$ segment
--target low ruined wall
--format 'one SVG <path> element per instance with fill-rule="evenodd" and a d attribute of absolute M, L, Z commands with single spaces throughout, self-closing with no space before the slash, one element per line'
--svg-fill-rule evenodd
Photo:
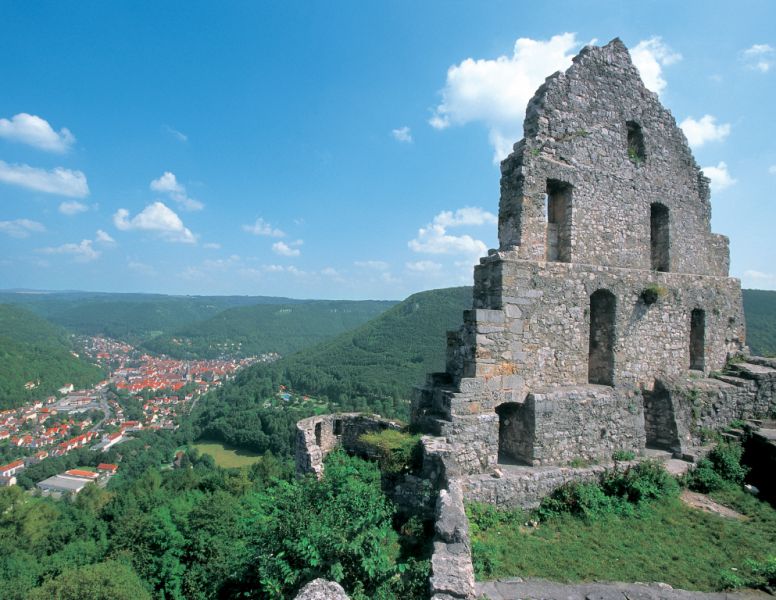
<path fill-rule="evenodd" d="M 435 526 L 435 534 L 431 564 L 432 573 L 429 581 L 431 600 L 470 599 L 475 596 L 474 573 L 471 555 L 471 545 L 468 520 L 465 513 L 462 490 L 459 483 L 452 479 L 444 489 L 440 490 L 437 502 Z"/>
<path fill-rule="evenodd" d="M 573 481 L 584 482 L 596 480 L 607 469 L 602 464 L 583 468 L 557 467 L 537 467 L 520 470 L 508 470 L 499 477 L 489 474 L 470 475 L 459 478 L 460 485 L 466 500 L 487 503 L 502 508 L 514 508 L 518 507 L 528 509 L 536 508 L 543 498 L 562 485 Z"/>
<path fill-rule="evenodd" d="M 423 477 L 432 483 L 437 491 L 434 515 L 434 531 L 433 550 L 431 558 L 431 576 L 429 580 L 429 595 L 432 600 L 471 600 L 475 598 L 474 571 L 471 556 L 471 546 L 468 520 L 465 513 L 462 489 L 457 480 L 449 477 L 448 467 L 455 469 L 451 446 L 442 438 L 426 436 L 422 439 L 423 451 Z"/>
<path fill-rule="evenodd" d="M 316 416 L 301 420 L 296 425 L 295 456 L 296 473 L 301 474 L 314 473 L 319 477 L 323 471 L 323 462 L 327 454 L 339 446 L 351 453 L 371 458 L 368 447 L 359 441 L 359 437 L 365 433 L 381 431 L 387 429 L 402 429 L 402 425 L 396 421 L 382 418 L 378 415 L 372 415 L 361 413 L 341 413 Z"/>
<path fill-rule="evenodd" d="M 571 388 L 562 388 L 548 392 L 529 394 L 526 404 L 534 419 L 534 433 L 533 454 L 527 462 L 535 466 L 566 464 L 575 459 L 591 461 L 609 461 L 616 450 L 630 450 L 636 452 L 644 446 L 644 415 L 641 394 L 634 390 L 618 390 L 605 386 L 588 385 Z"/>
<path fill-rule="evenodd" d="M 674 430 L 675 439 L 672 447 L 666 447 L 678 454 L 686 453 L 703 444 L 707 433 L 725 428 L 734 420 L 767 417 L 776 411 L 776 360 L 751 357 L 748 360 L 731 366 L 732 375 L 720 375 L 711 379 L 698 379 L 690 377 L 659 380 L 653 393 L 662 398 L 658 419 L 664 421 L 666 412 L 675 418 Z"/>

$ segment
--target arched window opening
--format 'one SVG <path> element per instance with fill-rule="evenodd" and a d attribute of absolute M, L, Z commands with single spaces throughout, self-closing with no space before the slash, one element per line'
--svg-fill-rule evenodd
<path fill-rule="evenodd" d="M 510 402 L 499 405 L 496 409 L 499 419 L 499 436 L 498 463 L 503 464 L 531 464 L 533 445 L 533 432 L 527 409 L 524 404 Z"/>
<path fill-rule="evenodd" d="M 633 121 L 626 121 L 627 135 L 627 149 L 628 157 L 633 163 L 638 165 L 645 161 L 646 157 L 643 133 L 641 126 L 637 123 Z"/>
<path fill-rule="evenodd" d="M 572 186 L 565 182 L 549 179 L 547 183 L 545 199 L 545 211 L 547 220 L 546 227 L 546 261 L 571 262 L 572 202 Z"/>
<path fill-rule="evenodd" d="M 593 293 L 590 298 L 590 320 L 588 383 L 612 386 L 614 382 L 614 352 L 616 308 L 616 298 L 610 291 L 602 289 Z"/>
<path fill-rule="evenodd" d="M 651 261 L 651 268 L 656 271 L 669 272 L 670 252 L 670 240 L 669 209 L 664 205 L 660 203 L 652 203 L 650 209 L 650 239 Z"/>
<path fill-rule="evenodd" d="M 699 309 L 695 309 L 691 311 L 690 336 L 690 369 L 703 371 L 705 367 L 705 311 Z"/>

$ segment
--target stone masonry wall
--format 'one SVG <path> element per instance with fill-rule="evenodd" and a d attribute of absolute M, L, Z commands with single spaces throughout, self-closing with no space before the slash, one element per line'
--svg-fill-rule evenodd
<path fill-rule="evenodd" d="M 642 269 L 650 269 L 650 204 L 659 202 L 670 210 L 670 272 L 727 276 L 727 244 L 710 232 L 709 181 L 703 176 L 690 151 L 682 131 L 654 93 L 646 89 L 623 44 L 616 39 L 605 47 L 583 49 L 566 72 L 550 75 L 529 103 L 524 124 L 525 139 L 502 164 L 502 189 L 499 234 L 502 251 L 518 247 L 521 259 L 544 260 L 546 253 L 547 216 L 544 202 L 549 182 L 561 182 L 572 187 L 570 262 Z M 628 123 L 637 124 L 644 138 L 644 158 L 629 154 Z"/>
<path fill-rule="evenodd" d="M 559 388 L 543 393 L 531 393 L 526 401 L 527 408 L 534 412 L 535 426 L 532 456 L 526 457 L 527 464 L 538 465 L 567 464 L 576 459 L 593 461 L 610 460 L 615 450 L 630 450 L 636 452 L 645 445 L 644 418 L 642 398 L 637 390 L 614 390 L 606 386 L 589 386 Z"/>
<path fill-rule="evenodd" d="M 564 463 L 572 455 L 600 455 L 663 435 L 662 445 L 676 445 L 681 432 L 670 433 L 668 423 L 681 422 L 687 414 L 655 414 L 659 404 L 672 411 L 686 411 L 688 407 L 647 395 L 647 402 L 621 402 L 635 388 L 649 392 L 657 379 L 684 377 L 693 369 L 708 374 L 723 368 L 728 359 L 743 351 L 745 331 L 740 283 L 728 277 L 728 238 L 710 232 L 710 189 L 673 117 L 644 86 L 623 43 L 615 39 L 606 46 L 585 48 L 565 73 L 552 74 L 538 90 L 527 108 L 523 138 L 502 165 L 499 229 L 500 250 L 492 250 L 475 269 L 473 308 L 465 311 L 462 328 L 448 336 L 446 373 L 434 375 L 413 400 L 413 423 L 430 433 L 446 436 L 459 450 L 456 457 L 462 473 L 486 470 L 507 454 L 532 464 Z M 576 399 L 588 408 L 610 406 L 585 412 L 581 405 L 555 397 L 552 411 L 531 405 L 554 388 L 585 387 L 591 382 L 610 386 L 618 392 L 609 396 L 581 392 Z M 515 439 L 504 440 L 505 431 Z"/>
<path fill-rule="evenodd" d="M 590 323 L 589 313 L 590 297 L 598 289 L 610 290 L 616 299 L 614 362 L 614 384 L 651 386 L 656 376 L 685 374 L 690 366 L 690 327 L 692 310 L 701 309 L 705 314 L 704 372 L 722 369 L 728 357 L 742 349 L 745 329 L 739 281 L 729 278 L 656 272 L 645 270 L 603 268 L 577 264 L 532 262 L 514 259 L 514 253 L 498 253 L 481 260 L 475 271 L 475 310 L 466 312 L 461 333 L 462 344 L 473 347 L 473 351 L 452 354 L 464 363 L 460 369 L 464 377 L 508 377 L 502 389 L 516 391 L 517 398 L 505 393 L 504 401 L 515 400 L 537 386 L 587 384 Z M 645 302 L 641 295 L 648 286 L 658 286 L 664 295 L 651 305 Z"/>
<path fill-rule="evenodd" d="M 676 454 L 688 453 L 705 442 L 704 435 L 728 426 L 733 420 L 743 420 L 753 418 L 763 419 L 776 414 L 776 360 L 754 357 L 752 362 L 741 362 L 732 367 L 733 375 L 721 375 L 713 379 L 697 379 L 690 377 L 675 378 L 660 382 L 656 388 L 664 394 L 675 417 L 676 437 L 675 446 L 671 448 Z"/>
<path fill-rule="evenodd" d="M 491 474 L 474 474 L 457 478 L 467 502 L 475 501 L 491 504 L 500 508 L 517 508 L 532 509 L 538 507 L 542 499 L 560 486 L 570 482 L 588 482 L 596 480 L 605 472 L 607 466 L 600 465 L 581 468 L 561 467 L 546 467 L 526 469 L 521 472 L 509 472 L 507 477 L 495 477 Z"/>
<path fill-rule="evenodd" d="M 326 455 L 338 446 L 343 447 L 346 451 L 363 456 L 367 454 L 367 448 L 357 440 L 364 433 L 380 431 L 387 429 L 403 429 L 398 422 L 383 418 L 378 415 L 370 415 L 362 413 L 341 413 L 316 416 L 301 420 L 296 425 L 295 456 L 296 473 L 315 473 L 319 478 L 323 472 L 323 462 Z"/>

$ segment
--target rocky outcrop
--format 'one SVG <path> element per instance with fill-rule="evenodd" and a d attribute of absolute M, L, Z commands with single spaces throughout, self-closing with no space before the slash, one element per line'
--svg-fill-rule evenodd
<path fill-rule="evenodd" d="M 338 583 L 319 578 L 310 582 L 301 589 L 294 600 L 349 600 L 349 597 Z"/>

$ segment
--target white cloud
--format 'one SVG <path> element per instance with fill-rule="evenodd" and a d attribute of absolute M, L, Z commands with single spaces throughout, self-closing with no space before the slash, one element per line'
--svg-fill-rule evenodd
<path fill-rule="evenodd" d="M 442 99 L 428 123 L 437 129 L 480 121 L 488 127 L 490 144 L 494 149 L 494 161 L 498 162 L 510 153 L 513 145 L 521 136 L 526 105 L 546 77 L 557 71 L 563 71 L 570 66 L 574 55 L 581 45 L 574 33 L 563 33 L 546 40 L 523 38 L 516 39 L 512 56 L 500 56 L 494 59 L 479 59 L 469 58 L 448 68 L 445 86 L 441 91 Z M 662 76 L 662 68 L 679 61 L 682 57 L 665 45 L 658 36 L 638 43 L 631 52 L 632 59 L 648 88 L 660 94 L 667 84 Z"/>
<path fill-rule="evenodd" d="M 167 241 L 187 243 L 196 243 L 196 237 L 183 223 L 179 216 L 162 202 L 156 202 L 147 206 L 139 213 L 130 219 L 128 210 L 121 208 L 113 215 L 113 222 L 117 229 L 124 231 L 133 230 L 148 231 L 156 234 Z"/>
<path fill-rule="evenodd" d="M 498 223 L 495 215 L 476 207 L 468 207 L 454 211 L 444 211 L 435 216 L 432 222 L 425 227 L 419 229 L 417 237 L 408 243 L 409 248 L 415 252 L 433 254 L 450 254 L 463 255 L 473 260 L 482 255 L 488 250 L 485 243 L 466 234 L 458 236 L 451 235 L 446 231 L 450 228 L 465 226 L 475 226 Z"/>
<path fill-rule="evenodd" d="M 710 186 L 712 191 L 716 192 L 720 192 L 737 183 L 737 180 L 730 175 L 726 162 L 719 162 L 717 166 L 702 167 L 703 174 L 710 179 Z"/>
<path fill-rule="evenodd" d="M 154 267 L 150 265 L 134 260 L 130 260 L 127 262 L 127 266 L 129 269 L 144 275 L 155 275 L 156 271 Z"/>
<path fill-rule="evenodd" d="M 574 33 L 563 33 L 545 41 L 522 38 L 516 40 L 512 56 L 500 56 L 495 59 L 477 59 L 469 58 L 448 68 L 445 86 L 441 91 L 442 101 L 436 108 L 429 122 L 431 126 L 437 129 L 479 121 L 483 122 L 489 129 L 489 139 L 494 149 L 494 161 L 499 161 L 511 152 L 512 146 L 521 136 L 522 124 L 527 103 L 547 76 L 559 70 L 564 70 L 570 66 L 572 57 L 580 45 Z"/>
<path fill-rule="evenodd" d="M 243 230 L 257 236 L 282 237 L 286 235 L 283 231 L 272 226 L 262 218 L 258 217 L 253 225 L 243 225 Z"/>
<path fill-rule="evenodd" d="M 744 287 L 758 289 L 776 289 L 776 274 L 764 272 L 756 270 L 748 270 L 743 273 L 742 281 Z"/>
<path fill-rule="evenodd" d="M 743 275 L 747 278 L 754 280 L 776 283 L 776 275 L 755 270 L 746 270 Z"/>
<path fill-rule="evenodd" d="M 209 259 L 203 260 L 202 266 L 209 269 L 223 270 L 237 264 L 241 263 L 241 259 L 239 255 L 233 254 L 226 258 Z"/>
<path fill-rule="evenodd" d="M 303 244 L 303 240 L 298 240 L 289 244 L 281 241 L 277 242 L 272 245 L 272 251 L 281 256 L 292 257 L 300 256 L 301 252 L 298 247 Z"/>
<path fill-rule="evenodd" d="M 323 276 L 330 279 L 334 282 L 339 283 L 345 283 L 346 280 L 339 271 L 331 267 L 327 267 L 322 269 L 320 273 Z"/>
<path fill-rule="evenodd" d="M 646 87 L 657 94 L 661 94 L 667 85 L 662 73 L 663 67 L 672 65 L 682 59 L 681 55 L 673 51 L 665 44 L 659 36 L 655 36 L 647 40 L 640 41 L 630 52 L 634 64 L 637 68 Z"/>
<path fill-rule="evenodd" d="M 433 223 L 446 228 L 453 227 L 474 225 L 479 226 L 487 224 L 497 224 L 498 220 L 495 215 L 478 207 L 466 207 L 454 211 L 444 211 L 440 213 L 434 218 Z"/>
<path fill-rule="evenodd" d="M 290 266 L 286 266 L 274 264 L 270 264 L 268 265 L 263 265 L 258 269 L 250 267 L 241 268 L 239 271 L 242 275 L 256 278 L 260 278 L 262 274 L 271 273 L 287 273 L 297 277 L 306 277 L 310 275 L 307 271 L 303 271 L 292 265 Z"/>
<path fill-rule="evenodd" d="M 392 130 L 391 134 L 393 138 L 400 142 L 407 143 L 413 143 L 413 138 L 411 134 L 411 130 L 409 126 L 404 126 L 399 128 Z"/>
<path fill-rule="evenodd" d="M 371 270 L 382 271 L 388 270 L 390 266 L 387 262 L 383 261 L 375 260 L 368 260 L 364 261 L 355 261 L 354 264 L 356 267 L 363 268 Z"/>
<path fill-rule="evenodd" d="M 39 251 L 45 254 L 63 254 L 72 255 L 75 262 L 88 262 L 98 259 L 101 253 L 99 250 L 94 249 L 92 240 L 85 239 L 78 243 L 67 243 L 60 246 L 54 247 L 41 248 Z"/>
<path fill-rule="evenodd" d="M 280 265 L 276 265 L 272 264 L 273 265 L 264 265 L 262 268 L 263 271 L 268 272 L 284 272 L 286 269 L 286 267 Z"/>
<path fill-rule="evenodd" d="M 386 284 L 393 285 L 398 285 L 402 283 L 401 280 L 394 276 L 388 272 L 384 272 L 380 274 L 380 281 Z"/>
<path fill-rule="evenodd" d="M 19 113 L 10 119 L 0 118 L 0 137 L 32 146 L 47 151 L 58 153 L 64 153 L 75 143 L 75 137 L 68 129 L 63 128 L 57 133 L 45 119 L 25 113 Z"/>
<path fill-rule="evenodd" d="M 38 222 L 27 219 L 18 219 L 10 221 L 0 221 L 0 233 L 2 233 L 17 238 L 26 238 L 32 233 L 44 232 L 45 228 L 44 225 Z"/>
<path fill-rule="evenodd" d="M 756 44 L 743 51 L 744 60 L 748 68 L 759 71 L 766 74 L 776 63 L 776 49 L 767 44 Z"/>
<path fill-rule="evenodd" d="M 768 172 L 771 174 L 776 174 L 776 165 L 773 165 L 769 167 Z"/>
<path fill-rule="evenodd" d="M 151 181 L 150 186 L 151 190 L 162 193 L 179 194 L 185 193 L 185 188 L 177 180 L 176 176 L 171 172 L 164 172 L 159 178 Z"/>
<path fill-rule="evenodd" d="M 482 241 L 475 239 L 468 235 L 456 236 L 447 235 L 442 228 L 429 227 L 431 228 L 421 228 L 416 239 L 409 241 L 409 247 L 413 252 L 435 254 L 463 254 L 477 256 L 481 256 L 486 252 L 487 247 Z"/>
<path fill-rule="evenodd" d="M 406 266 L 410 271 L 426 273 L 433 272 L 439 272 L 443 266 L 440 264 L 432 261 L 424 260 L 425 261 L 407 262 Z"/>
<path fill-rule="evenodd" d="M 177 181 L 175 174 L 171 172 L 164 172 L 159 178 L 151 181 L 150 186 L 150 190 L 160 193 L 165 194 L 184 209 L 190 211 L 196 211 L 201 210 L 205 207 L 203 203 L 188 196 L 185 187 Z"/>
<path fill-rule="evenodd" d="M 688 140 L 688 143 L 694 148 L 698 148 L 709 141 L 722 141 L 729 135 L 731 127 L 730 124 L 716 124 L 716 117 L 707 114 L 697 120 L 689 116 L 681 122 L 680 126 Z"/>
<path fill-rule="evenodd" d="M 79 243 L 67 243 L 54 247 L 46 247 L 38 249 L 38 252 L 51 255 L 58 254 L 71 255 L 76 262 L 89 262 L 95 260 L 100 257 L 101 251 L 94 247 L 95 243 L 101 244 L 105 246 L 109 246 L 115 244 L 115 240 L 105 231 L 98 229 L 95 236 L 95 240 L 84 239 Z"/>
<path fill-rule="evenodd" d="M 60 213 L 70 216 L 85 212 L 88 210 L 88 206 L 85 204 L 78 201 L 65 201 L 59 204 L 58 209 Z"/>
<path fill-rule="evenodd" d="M 168 133 L 174 138 L 178 141 L 184 143 L 188 141 L 188 136 L 185 134 L 165 124 L 165 129 L 167 133 Z"/>
<path fill-rule="evenodd" d="M 12 165 L 0 160 L 0 182 L 16 185 L 38 191 L 70 197 L 85 197 L 90 193 L 85 175 L 81 172 L 58 167 L 50 171 L 21 164 Z"/>
<path fill-rule="evenodd" d="M 115 240 L 106 232 L 104 230 L 98 229 L 96 232 L 95 241 L 99 243 L 108 244 L 114 244 Z"/>
<path fill-rule="evenodd" d="M 211 242 L 203 244 L 203 247 L 207 249 L 219 249 L 221 248 L 221 244 L 213 242 Z"/>

